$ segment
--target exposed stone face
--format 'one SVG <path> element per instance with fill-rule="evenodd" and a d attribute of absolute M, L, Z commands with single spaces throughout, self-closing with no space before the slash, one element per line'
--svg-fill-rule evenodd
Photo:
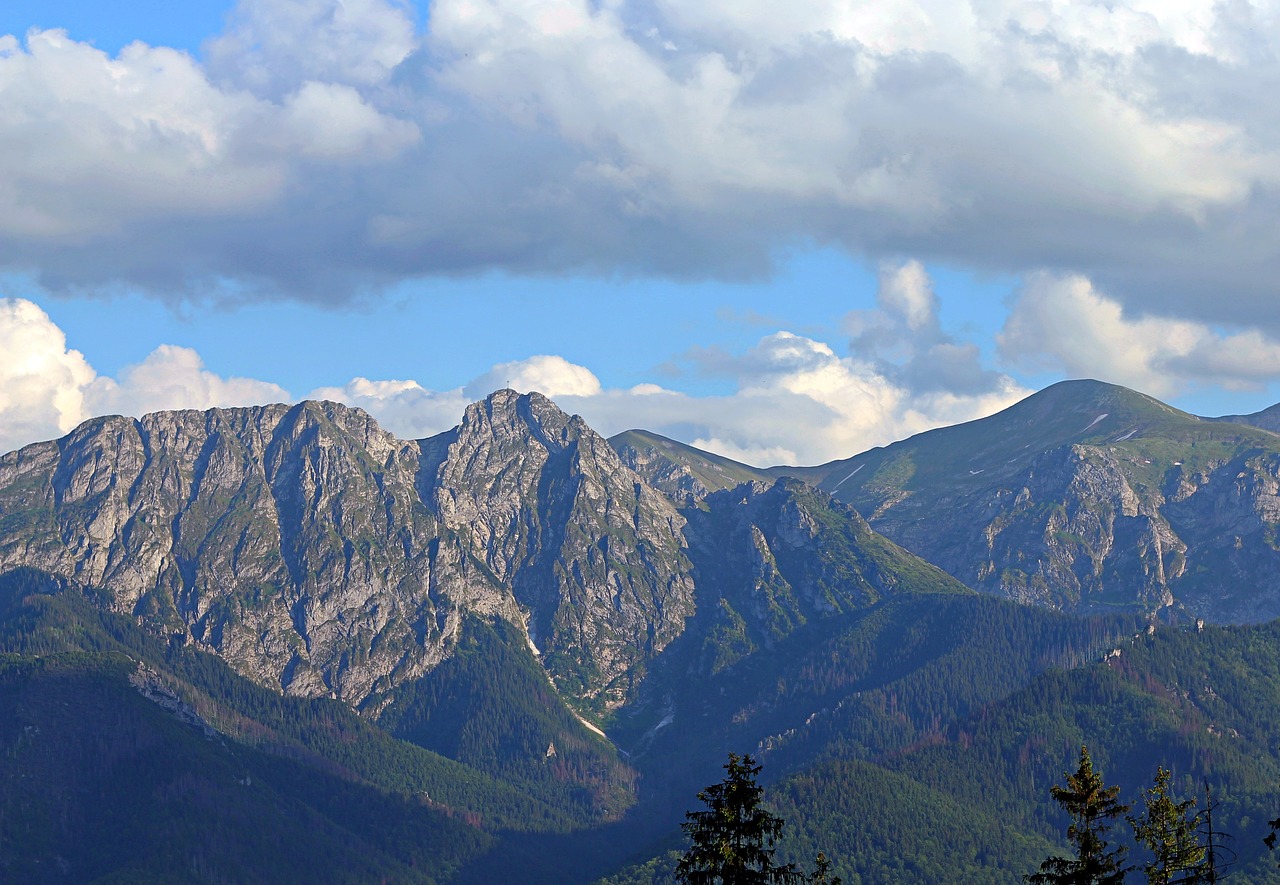
<path fill-rule="evenodd" d="M 931 432 L 841 464 L 831 476 L 854 477 L 837 492 L 867 515 L 874 528 L 976 589 L 1034 604 L 1076 611 L 1135 609 L 1224 622 L 1251 622 L 1280 617 L 1280 437 L 1248 427 L 1198 419 L 1119 387 L 1080 382 L 1045 391 L 992 418 Z"/>
<path fill-rule="evenodd" d="M 672 504 L 623 464 L 608 443 L 578 417 L 566 415 L 542 395 L 501 391 L 468 408 L 458 429 L 423 443 L 436 465 L 419 476 L 419 489 L 442 524 L 462 538 L 467 551 L 508 585 L 528 619 L 529 635 L 557 682 L 597 706 L 615 706 L 625 698 L 641 665 L 677 637 L 693 610 L 693 585 L 683 537 L 684 520 Z"/>
<path fill-rule="evenodd" d="M 334 694 L 356 704 L 378 684 L 417 676 L 441 658 L 463 607 L 491 613 L 513 609 L 502 589 L 468 559 L 455 538 L 442 531 L 415 493 L 418 444 L 396 440 L 360 411 L 329 403 L 305 403 L 298 406 L 158 413 L 136 421 L 117 417 L 91 421 L 57 443 L 40 444 L 0 458 L 0 518 L 28 523 L 0 533 L 0 566 L 30 565 L 111 591 L 117 607 L 171 630 L 189 634 L 256 679 L 302 695 Z"/>
<path fill-rule="evenodd" d="M 501 616 L 528 628 L 567 693 L 592 706 L 621 703 L 644 662 L 679 634 L 692 607 L 692 582 L 683 548 L 683 520 L 668 501 L 623 467 L 604 440 L 541 396 L 503 392 L 471 407 L 457 430 L 423 442 L 396 440 L 360 410 L 332 403 L 151 414 L 138 421 L 116 417 L 91 421 L 59 441 L 33 445 L 0 458 L 0 568 L 28 565 L 111 591 L 116 607 L 200 642 L 257 680 L 305 696 L 332 694 L 356 705 L 426 671 L 448 654 L 464 615 Z"/>
<path fill-rule="evenodd" d="M 769 647 L 807 623 L 868 608 L 886 596 L 902 591 L 968 593 L 962 584 L 875 533 L 854 509 L 793 478 L 770 484 L 755 482 L 707 495 L 704 508 L 689 509 L 690 550 L 699 584 L 700 617 L 703 623 L 701 666 L 711 672 L 728 666 L 760 647 Z"/>
<path fill-rule="evenodd" d="M 1134 489 L 1132 471 L 1101 447 L 1074 446 L 1042 454 L 1015 482 L 984 490 L 983 495 L 952 503 L 950 508 L 932 506 L 928 499 L 904 497 L 872 519 L 877 530 L 942 567 L 972 587 L 1025 602 L 1067 609 L 1126 607 L 1156 611 L 1172 607 L 1216 622 L 1252 622 L 1280 616 L 1280 555 L 1277 529 L 1280 524 L 1280 455 L 1238 456 L 1205 472 L 1190 474 L 1172 468 L 1164 486 L 1169 498 L 1158 488 Z"/>

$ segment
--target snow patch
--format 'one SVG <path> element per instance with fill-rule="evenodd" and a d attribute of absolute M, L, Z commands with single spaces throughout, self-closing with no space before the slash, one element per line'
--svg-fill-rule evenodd
<path fill-rule="evenodd" d="M 1104 419 L 1108 417 L 1109 413 L 1102 413 L 1097 417 L 1086 427 L 1081 431 L 1082 433 L 1087 431 L 1096 425 Z"/>
<path fill-rule="evenodd" d="M 864 463 L 856 468 L 842 480 L 832 487 L 831 492 L 832 494 L 841 485 L 861 470 L 865 465 Z"/>
<path fill-rule="evenodd" d="M 575 712 L 574 715 L 582 725 L 592 732 L 598 735 L 606 740 L 610 740 L 605 732 Z"/>

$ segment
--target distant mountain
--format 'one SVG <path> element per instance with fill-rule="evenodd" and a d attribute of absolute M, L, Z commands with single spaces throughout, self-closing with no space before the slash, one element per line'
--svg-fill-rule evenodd
<path fill-rule="evenodd" d="M 644 430 L 629 430 L 611 437 L 609 441 L 624 463 L 645 478 L 650 485 L 677 501 L 697 502 L 713 492 L 727 490 L 746 482 L 770 481 L 771 477 L 768 472 L 722 456 L 716 455 Z"/>
<path fill-rule="evenodd" d="M 854 505 L 879 532 L 941 567 L 971 587 L 1024 602 L 1086 612 L 1121 608 L 1227 622 L 1252 622 L 1280 616 L 1280 437 L 1242 424 L 1203 420 L 1128 389 L 1089 380 L 1057 384 L 989 418 L 935 430 L 822 467 L 779 470 L 803 479 Z"/>
<path fill-rule="evenodd" d="M 181 769 L 186 764 L 222 779 L 193 789 L 220 796 L 245 747 L 267 750 L 241 780 L 277 783 L 278 792 L 243 805 L 223 797 L 229 819 L 182 807 L 192 823 L 120 837 L 135 840 L 143 856 L 166 833 L 171 844 L 162 858 L 119 859 L 109 842 L 89 839 L 81 855 L 63 857 L 73 881 L 88 869 L 199 880 L 266 879 L 277 861 L 239 857 L 258 852 L 253 816 L 287 815 L 292 806 L 331 844 L 350 844 L 368 864 L 343 867 L 334 880 L 484 881 L 508 871 L 529 881 L 563 881 L 566 857 L 524 845 L 603 825 L 627 815 L 638 799 L 638 770 L 585 714 L 608 728 L 636 759 L 670 723 L 671 707 L 703 680 L 771 668 L 778 649 L 860 618 L 887 600 L 914 595 L 971 596 L 971 590 L 874 532 L 855 511 L 798 480 L 753 483 L 698 494 L 682 511 L 582 422 L 540 396 L 501 391 L 467 409 L 460 426 L 428 440 L 402 441 L 381 430 L 367 414 L 332 402 L 95 419 L 63 438 L 0 457 L 0 655 L 10 655 L 9 686 L 24 711 L 11 729 L 55 729 L 73 743 L 50 743 L 47 756 L 22 756 L 8 774 L 14 806 L 73 821 L 56 838 L 83 842 L 96 823 L 82 816 L 87 795 L 136 809 L 145 822 L 181 816 L 170 803 L 130 793 L 128 784 L 83 781 L 82 767 L 141 764 L 134 755 L 114 756 L 111 741 L 153 743 Z M 54 709 L 29 705 L 30 692 L 61 695 L 100 716 L 114 697 L 157 736 L 86 721 L 106 741 L 80 747 Z M 357 782 L 349 821 L 324 796 L 296 792 L 312 768 Z M 62 867 L 53 848 L 0 848 L 0 863 Z M 27 791 L 29 771 L 75 782 L 53 800 Z M 463 821 L 457 854 L 410 846 Z M 197 844 L 200 820 L 228 831 L 217 863 Z M 369 836 L 408 801 L 407 823 Z M 684 754 L 693 768 L 715 766 L 717 752 Z M 51 688 L 50 666 L 70 675 L 72 688 Z M 64 773 L 39 768 L 60 755 L 76 760 Z M 171 770 L 139 789 L 170 791 Z M 649 770 L 650 789 L 673 784 L 668 773 Z M 301 767 L 272 766 L 271 753 L 300 760 Z M 315 860 L 299 870 L 334 863 L 298 842 Z M 584 871 L 609 861 L 580 855 Z"/>
<path fill-rule="evenodd" d="M 0 568 L 30 566 L 111 591 L 112 606 L 215 651 L 257 681 L 303 696 L 333 695 L 355 705 L 380 705 L 386 692 L 429 671 L 450 653 L 466 615 L 498 616 L 520 626 L 574 702 L 602 711 L 621 702 L 637 668 L 679 634 L 692 608 L 692 585 L 681 532 L 685 521 L 670 502 L 621 464 L 604 439 L 539 396 L 502 391 L 468 409 L 459 428 L 426 441 L 397 441 L 362 411 L 331 403 L 153 414 L 140 419 L 102 418 L 87 423 L 59 441 L 33 445 L 0 458 Z"/>
<path fill-rule="evenodd" d="M 1080 381 L 1053 387 L 1000 414 L 814 468 L 757 469 L 637 430 L 606 440 L 542 396 L 500 391 L 468 408 L 457 428 L 426 440 L 397 440 L 362 411 L 326 402 L 92 420 L 61 439 L 0 456 L 0 835 L 0 879 L 31 882 L 262 881 L 490 883 L 658 882 L 681 840 L 677 824 L 732 749 L 762 758 L 772 799 L 790 821 L 789 857 L 827 851 L 846 880 L 891 883 L 1015 882 L 1063 838 L 1048 792 L 1085 741 L 1132 794 L 1159 764 L 1177 765 L 1180 790 L 1208 778 L 1223 793 L 1222 824 L 1242 840 L 1237 882 L 1280 882 L 1258 839 L 1280 776 L 1275 625 L 1195 629 L 1187 619 L 1254 621 L 1280 611 L 1280 436 L 1239 422 L 1202 420 L 1120 387 Z"/>
<path fill-rule="evenodd" d="M 1249 425 L 1280 434 L 1280 403 L 1258 412 L 1246 415 L 1232 415 L 1203 419 L 1210 421 L 1236 423 Z"/>

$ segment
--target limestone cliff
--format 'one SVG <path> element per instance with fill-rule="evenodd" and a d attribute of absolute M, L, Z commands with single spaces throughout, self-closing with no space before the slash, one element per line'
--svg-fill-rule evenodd
<path fill-rule="evenodd" d="M 300 696 L 331 694 L 356 705 L 428 670 L 447 654 L 465 615 L 500 616 L 527 628 L 567 695 L 594 707 L 619 703 L 636 671 L 679 632 L 693 602 L 681 531 L 683 521 L 670 503 L 622 465 L 602 438 L 540 396 L 501 391 L 469 409 L 460 428 L 424 442 L 397 440 L 361 410 L 330 403 L 157 413 L 137 420 L 115 417 L 92 420 L 60 440 L 36 444 L 0 458 L 0 569 L 29 565 L 109 592 L 116 608 L 213 650 L 254 678 Z"/>

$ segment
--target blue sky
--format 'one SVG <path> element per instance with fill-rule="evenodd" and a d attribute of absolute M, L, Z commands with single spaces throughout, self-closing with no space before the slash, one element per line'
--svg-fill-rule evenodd
<path fill-rule="evenodd" d="M 233 4 L 17 2 L 0 6 L 0 139 L 0 333 L 0 449 L 55 436 L 92 414 L 237 404 L 319 395 L 359 404 L 405 437 L 447 429 L 468 402 L 503 384 L 544 391 L 606 433 L 641 425 L 757 463 L 838 458 L 930 427 L 986 415 L 1059 378 L 1090 376 L 1134 387 L 1201 415 L 1256 411 L 1280 399 L 1280 320 L 1275 297 L 1280 115 L 1258 97 L 1257 84 L 1280 80 L 1276 6 L 1265 1 L 1212 10 L 1199 3 L 1027 4 L 810 2 L 784 12 L 762 1 L 443 0 L 430 8 L 386 0 L 247 0 Z"/>

